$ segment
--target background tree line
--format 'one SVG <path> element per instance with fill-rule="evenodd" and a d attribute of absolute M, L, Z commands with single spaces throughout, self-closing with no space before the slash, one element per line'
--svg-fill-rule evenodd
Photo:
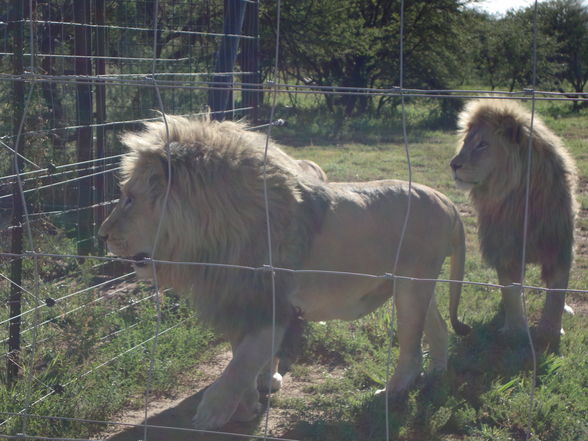
<path fill-rule="evenodd" d="M 531 86 L 532 74 L 531 50 L 534 16 L 534 7 L 510 11 L 502 18 L 474 10 L 476 0 L 405 0 L 403 87 L 421 89 L 477 88 L 495 90 L 520 90 Z M 283 0 L 280 19 L 280 79 L 295 84 L 387 89 L 399 85 L 400 65 L 400 0 Z M 550 0 L 539 3 L 537 26 L 537 88 L 567 93 L 583 92 L 588 80 L 588 3 L 580 0 Z M 230 8 L 233 0 L 181 1 L 159 1 L 157 44 L 158 72 L 179 73 L 212 72 L 223 26 L 223 9 Z M 106 37 L 107 73 L 142 74 L 151 71 L 152 37 L 154 0 L 100 0 L 105 10 Z M 36 17 L 37 49 L 40 54 L 73 54 L 75 47 L 74 27 L 63 24 L 74 20 L 71 0 L 36 0 L 31 14 Z M 77 125 L 72 87 L 54 82 L 42 82 L 35 102 L 44 103 L 43 118 L 29 121 L 31 130 L 40 129 L 34 126 L 51 120 L 56 128 Z M 398 97 L 325 94 L 314 98 L 314 104 L 342 118 L 363 115 L 377 116 L 398 106 Z M 117 121 L 143 117 L 147 111 L 159 107 L 155 95 L 144 88 L 121 85 L 114 93 L 107 89 L 108 119 Z M 268 79 L 274 63 L 277 2 L 260 2 L 260 57 L 263 80 Z M 197 78 L 193 81 L 203 90 L 166 89 L 164 93 L 169 112 L 184 113 L 203 111 L 207 103 L 205 83 Z M 38 69 L 46 75 L 68 75 L 75 72 L 72 58 L 38 56 Z M 431 100 L 433 111 L 451 121 L 460 104 L 457 100 Z M 5 37 L 4 53 L 0 55 L 0 72 L 10 72 L 10 31 L 10 26 L 0 27 Z M 62 152 L 75 134 L 55 132 L 49 135 L 51 144 Z M 88 5 L 88 21 L 95 24 L 97 0 L 84 0 Z M 0 85 L 0 98 L 10 102 L 11 84 L 6 81 Z M 0 124 L 10 126 L 8 113 L 0 116 Z M 7 8 L 0 15 L 0 23 L 9 22 Z M 576 111 L 583 103 L 576 100 L 571 106 Z M 235 106 L 240 107 L 239 95 L 235 93 Z M 291 100 L 295 107 L 301 100 Z"/>
<path fill-rule="evenodd" d="M 404 88 L 441 89 L 476 87 L 514 91 L 529 87 L 532 83 L 532 60 L 531 53 L 534 17 L 534 6 L 510 11 L 502 18 L 472 9 L 476 2 L 460 0 L 409 0 L 405 2 L 404 39 Z M 280 68 L 286 80 L 298 83 L 360 87 L 388 88 L 399 84 L 399 66 L 400 0 L 298 0 L 282 2 L 281 20 Z M 583 92 L 588 78 L 588 5 L 580 0 L 551 0 L 538 4 L 537 31 L 537 88 L 566 92 Z M 383 97 L 324 95 L 324 102 L 329 110 L 339 110 L 348 116 L 370 112 L 378 112 L 393 98 Z M 272 60 L 276 14 L 273 2 L 262 2 L 262 52 L 264 61 Z M 438 100 L 444 111 L 451 111 L 451 100 Z"/>

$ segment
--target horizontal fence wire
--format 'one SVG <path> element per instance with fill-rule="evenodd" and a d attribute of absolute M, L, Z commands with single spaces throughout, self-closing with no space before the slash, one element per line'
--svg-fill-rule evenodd
<path fill-rule="evenodd" d="M 40 20 L 20 20 L 16 21 L 12 21 L 0 22 L 0 25 L 7 25 L 11 23 L 46 24 L 67 25 L 80 27 L 88 29 L 104 29 L 140 31 L 151 33 L 155 32 L 153 28 L 145 28 L 126 26 L 102 25 L 86 23 L 66 22 L 62 21 Z M 167 28 L 163 31 L 176 35 L 191 35 L 217 37 L 237 37 L 240 39 L 249 39 L 253 40 L 257 39 L 258 36 L 241 34 L 230 34 L 206 32 L 190 31 L 179 29 L 171 29 Z M 152 62 L 153 58 L 146 58 L 147 61 Z M 45 54 L 34 54 L 37 56 L 45 56 Z M 248 0 L 240 0 L 244 2 Z M 29 56 L 31 54 L 24 54 Z M 160 59 L 157 57 L 156 61 Z"/>
<path fill-rule="evenodd" d="M 522 287 L 527 289 L 545 292 L 566 292 L 584 294 L 588 294 L 588 290 L 575 289 L 569 288 L 563 289 L 514 283 L 506 285 L 465 280 L 456 280 L 439 278 L 431 279 L 406 276 L 401 274 L 385 273 L 379 274 L 345 271 L 337 271 L 314 269 L 297 269 L 265 265 L 259 266 L 252 266 L 204 262 L 175 261 L 144 258 L 140 263 L 152 263 L 170 265 L 179 265 L 230 269 L 260 272 L 280 272 L 298 275 L 311 274 L 378 279 L 399 280 L 422 282 L 459 283 L 464 285 L 494 288 Z M 95 256 L 68 254 L 59 254 L 28 251 L 20 254 L 0 252 L 0 256 L 10 257 L 29 258 L 37 257 L 78 259 L 129 263 L 132 264 L 137 263 L 136 259 L 107 256 Z"/>
<path fill-rule="evenodd" d="M 47 307 L 49 308 L 54 307 L 57 303 L 70 298 L 87 292 L 96 289 L 120 282 L 125 279 L 129 278 L 131 276 L 135 273 L 129 273 L 122 276 L 117 277 L 95 285 L 90 286 L 70 294 L 60 297 L 53 299 L 53 297 L 49 303 L 42 304 L 23 312 L 19 315 L 10 317 L 11 318 L 1 321 L 0 320 L 0 325 L 4 324 L 16 318 L 20 318 L 33 312 L 39 309 Z M 0 277 L 2 277 L 10 282 L 11 282 L 9 278 L 0 273 Z M 22 289 L 26 291 L 23 287 L 18 287 Z M 67 313 L 62 314 L 67 316 Z M 0 343 L 4 343 L 7 341 L 4 341 Z M 28 331 L 24 330 L 23 333 Z"/>
<path fill-rule="evenodd" d="M 160 429 L 188 433 L 200 434 L 223 435 L 230 436 L 234 438 L 253 439 L 260 439 L 272 441 L 298 441 L 290 438 L 276 438 L 271 436 L 257 435 L 251 435 L 220 431 L 198 430 L 198 429 L 169 426 L 147 424 L 146 427 L 150 429 Z M 109 421 L 62 417 L 31 414 L 29 416 L 35 418 L 39 418 L 60 421 L 83 422 L 91 424 L 98 424 L 116 426 L 128 428 L 141 428 L 146 426 L 143 424 L 137 424 Z M 61 441 L 98 441 L 96 440 L 91 440 L 75 438 L 65 438 L 43 437 L 28 435 L 24 439 L 35 439 Z M 5 436 L 0 433 L 0 439 L 19 439 L 15 436 Z M 16 413 L 3 413 L 9 416 L 19 416 L 22 414 Z"/>
<path fill-rule="evenodd" d="M 77 377 L 61 385 L 64 389 L 65 388 L 115 361 L 128 354 L 144 346 L 148 343 L 154 340 L 155 336 L 153 336 L 116 355 L 108 360 L 97 365 L 81 374 Z M 28 416 L 26 410 L 31 408 L 58 392 L 54 388 L 47 386 L 51 391 L 31 403 L 17 413 L 4 412 L 0 412 L 0 415 L 10 415 L 11 418 L 15 416 Z M 165 334 L 181 325 L 183 323 L 189 319 L 183 319 L 183 320 L 159 332 L 160 336 Z M 0 427 L 8 423 L 10 419 L 0 422 Z M 34 381 L 40 381 L 35 378 L 33 376 Z M 44 385 L 41 381 L 40 383 Z"/>
<path fill-rule="evenodd" d="M 275 90 L 276 93 L 336 95 L 345 96 L 369 96 L 378 97 L 383 96 L 435 98 L 446 99 L 450 98 L 459 99 L 467 98 L 520 100 L 529 99 L 534 95 L 535 101 L 558 101 L 583 102 L 588 100 L 588 92 L 558 92 L 542 90 L 535 90 L 528 88 L 516 91 L 506 91 L 496 90 L 492 91 L 461 89 L 422 89 L 393 87 L 389 88 L 370 88 L 324 85 L 306 85 L 281 83 L 271 81 L 263 84 L 242 82 L 230 86 L 232 91 L 270 92 Z M 144 74 L 142 78 L 128 79 L 112 77 L 107 78 L 93 76 L 59 75 L 37 75 L 29 74 L 18 76 L 6 74 L 0 74 L 0 81 L 23 81 L 33 83 L 45 82 L 56 83 L 87 84 L 98 80 L 101 84 L 109 85 L 152 88 L 152 75 Z M 172 80 L 158 80 L 158 87 L 162 89 L 201 90 L 226 90 L 227 86 L 225 82 L 213 81 L 195 81 L 188 83 Z"/>
<path fill-rule="evenodd" d="M 145 118 L 92 124 L 69 126 L 60 128 L 56 128 L 44 130 L 31 131 L 22 133 L 25 136 L 34 136 L 64 131 L 74 130 L 86 128 L 104 128 L 127 125 L 132 125 L 156 121 L 160 121 L 162 117 L 154 117 L 150 118 Z M 242 112 L 254 109 L 251 107 L 240 107 L 234 109 L 222 111 L 212 111 L 193 113 L 181 115 L 179 116 L 194 117 L 209 115 L 229 114 L 235 112 Z M 76 163 L 66 164 L 60 167 L 70 167 L 88 163 L 94 163 L 109 159 L 108 157 L 106 158 L 100 158 Z M 45 172 L 48 172 L 48 169 L 43 169 L 24 173 L 22 175 Z M 15 137 L 12 135 L 7 135 L 0 137 L 0 139 L 9 139 Z M 122 154 L 114 156 L 119 158 L 123 156 Z"/>

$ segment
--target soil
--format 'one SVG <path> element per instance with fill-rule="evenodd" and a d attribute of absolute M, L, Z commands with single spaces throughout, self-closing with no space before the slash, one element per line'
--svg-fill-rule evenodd
<path fill-rule="evenodd" d="M 178 380 L 177 392 L 171 397 L 155 397 L 150 401 L 147 414 L 147 441 L 241 441 L 249 439 L 263 439 L 263 434 L 267 433 L 267 440 L 277 439 L 284 440 L 296 438 L 297 422 L 295 411 L 285 408 L 270 407 L 270 413 L 265 412 L 258 418 L 250 423 L 230 423 L 218 432 L 199 432 L 192 429 L 191 420 L 200 401 L 205 388 L 217 378 L 231 359 L 231 352 L 223 349 L 208 360 L 195 367 L 198 371 L 197 375 L 189 374 Z M 145 428 L 144 424 L 145 408 L 126 410 L 123 414 L 116 416 L 107 431 L 97 434 L 97 438 L 109 441 L 135 441 L 144 440 Z M 289 398 L 302 398 L 306 395 L 305 389 L 310 385 L 317 385 L 326 379 L 343 375 L 342 367 L 316 366 L 303 378 L 286 374 L 280 393 Z M 263 406 L 267 409 L 267 400 Z"/>

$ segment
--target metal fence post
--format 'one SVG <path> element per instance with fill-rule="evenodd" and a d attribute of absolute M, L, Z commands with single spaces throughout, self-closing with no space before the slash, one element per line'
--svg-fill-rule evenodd
<path fill-rule="evenodd" d="M 77 110 L 77 121 L 79 128 L 76 129 L 77 147 L 77 162 L 92 160 L 92 129 L 90 125 L 92 121 L 92 93 L 91 84 L 79 78 L 77 88 L 76 104 Z M 93 248 L 93 215 L 91 207 L 93 188 L 93 182 L 92 177 L 79 180 L 78 191 L 78 240 L 78 255 L 89 255 Z M 83 26 L 76 26 L 74 31 L 75 75 L 82 77 L 91 75 L 91 33 L 89 27 Z M 73 14 L 75 23 L 90 24 L 90 0 L 78 0 L 73 2 Z M 92 173 L 86 165 L 81 165 L 77 175 L 82 176 Z"/>
<path fill-rule="evenodd" d="M 106 158 L 105 137 L 105 128 L 102 124 L 106 123 L 106 90 L 103 81 L 97 81 L 95 88 L 95 103 L 96 109 L 95 116 L 97 125 L 96 130 L 96 158 Z M 105 0 L 94 0 L 95 12 L 95 21 L 97 26 L 95 34 L 95 53 L 98 57 L 95 61 L 95 71 L 96 75 L 105 75 L 105 61 L 103 57 L 106 55 L 106 40 L 104 24 L 105 25 Z M 104 203 L 108 193 L 107 188 L 107 179 L 102 173 L 95 177 L 95 194 L 94 203 L 99 204 Z M 96 225 L 96 234 L 98 226 L 106 217 L 106 206 L 100 205 L 95 209 L 94 218 Z M 98 250 L 101 255 L 104 251 L 104 246 L 100 241 L 98 244 Z M 100 166 L 101 171 L 105 169 L 104 161 Z"/>
<path fill-rule="evenodd" d="M 244 39 L 241 43 L 241 51 L 239 57 L 239 62 L 242 72 L 248 72 L 242 75 L 242 107 L 247 108 L 251 107 L 249 121 L 255 125 L 258 121 L 258 111 L 261 100 L 261 81 L 259 67 L 259 58 L 260 54 L 259 45 L 259 9 L 258 2 L 247 4 L 243 28 L 243 33 L 247 36 L 256 37 L 253 39 Z"/>
<path fill-rule="evenodd" d="M 9 307 L 9 330 L 7 368 L 7 383 L 10 385 L 14 383 L 19 373 L 21 315 L 22 285 L 22 258 L 14 256 L 11 265 L 11 274 L 10 278 L 12 282 L 8 301 Z M 13 43 L 13 73 L 17 76 L 24 74 L 23 51 L 24 2 L 20 0 L 12 0 L 11 5 L 11 16 L 9 25 L 12 33 Z M 19 185 L 17 181 L 13 185 L 13 211 L 12 222 L 13 228 L 12 233 L 11 254 L 20 255 L 23 251 L 23 207 Z M 20 80 L 13 80 L 13 133 L 17 135 L 24 112 L 25 95 L 24 90 L 24 82 Z M 16 156 L 14 162 L 15 169 L 22 170 L 25 161 L 20 157 Z M 14 138 L 19 140 L 19 144 L 14 147 L 22 156 L 24 143 L 22 136 Z"/>
<path fill-rule="evenodd" d="M 215 71 L 221 75 L 213 75 L 211 89 L 209 93 L 209 105 L 212 111 L 222 113 L 213 113 L 213 118 L 223 120 L 226 118 L 226 111 L 232 108 L 230 98 L 232 95 L 231 87 L 232 83 L 232 76 L 227 72 L 233 72 L 235 63 L 247 5 L 246 1 L 240 0 L 224 0 L 224 22 L 223 31 L 224 35 L 218 53 Z"/>

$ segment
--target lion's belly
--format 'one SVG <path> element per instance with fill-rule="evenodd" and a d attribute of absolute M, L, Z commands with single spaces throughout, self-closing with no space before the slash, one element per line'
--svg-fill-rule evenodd
<path fill-rule="evenodd" d="M 299 269 L 306 270 L 319 270 L 342 273 L 358 273 L 363 275 L 321 274 L 317 273 L 297 273 L 297 288 L 291 295 L 292 304 L 301 310 L 307 320 L 316 321 L 335 319 L 353 320 L 373 311 L 392 295 L 392 282 L 383 275 L 396 271 L 398 275 L 410 277 L 435 278 L 450 248 L 449 243 L 452 231 L 452 214 L 447 206 L 439 203 L 439 197 L 418 186 L 411 209 L 411 218 L 402 241 L 402 249 L 397 269 L 395 265 L 397 249 L 399 245 L 406 207 L 406 196 L 390 183 L 389 189 L 379 184 L 380 191 L 373 200 L 366 198 L 356 198 L 353 192 L 343 201 L 334 206 L 325 218 L 321 232 L 315 236 L 309 253 Z"/>
<path fill-rule="evenodd" d="M 372 279 L 349 276 L 318 274 L 304 274 L 298 276 L 298 287 L 292 295 L 291 301 L 294 306 L 299 309 L 306 320 L 315 321 L 323 321 L 336 319 L 347 320 L 354 320 L 374 310 L 392 295 L 391 284 L 381 279 Z"/>

